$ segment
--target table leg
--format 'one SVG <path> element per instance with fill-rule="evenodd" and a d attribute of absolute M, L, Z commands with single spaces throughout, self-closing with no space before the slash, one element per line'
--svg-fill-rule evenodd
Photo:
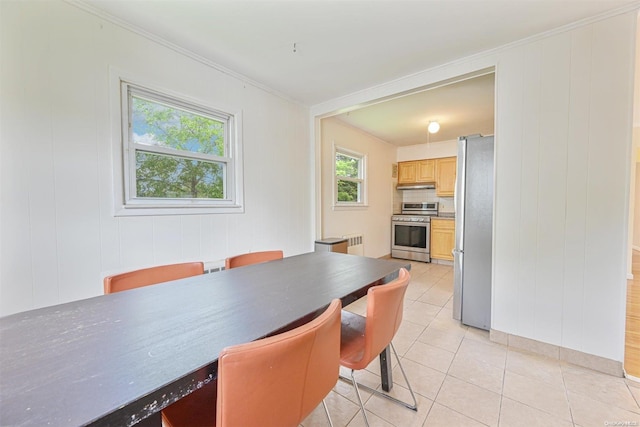
<path fill-rule="evenodd" d="M 390 392 L 393 386 L 392 372 L 391 357 L 390 348 L 388 345 L 379 355 L 381 374 L 382 389 L 386 392 Z"/>
<path fill-rule="evenodd" d="M 156 412 L 148 417 L 139 422 L 140 423 L 135 424 L 135 427 L 162 427 L 162 419 L 161 412 Z"/>

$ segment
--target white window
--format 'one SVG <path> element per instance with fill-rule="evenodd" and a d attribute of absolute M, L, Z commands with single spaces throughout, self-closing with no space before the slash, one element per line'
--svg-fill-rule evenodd
<path fill-rule="evenodd" d="M 364 206 L 366 203 L 365 178 L 366 156 L 340 147 L 335 147 L 335 206 Z"/>
<path fill-rule="evenodd" d="M 242 209 L 240 142 L 239 133 L 239 115 L 217 110 L 187 99 L 121 81 L 120 85 L 122 108 L 122 138 L 123 190 L 121 215 L 222 212 L 236 212 Z"/>

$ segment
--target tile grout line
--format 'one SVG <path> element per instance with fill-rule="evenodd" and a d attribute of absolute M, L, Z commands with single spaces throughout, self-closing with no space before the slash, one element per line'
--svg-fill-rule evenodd
<path fill-rule="evenodd" d="M 507 372 L 507 366 L 509 358 L 509 349 L 507 345 L 506 347 L 505 364 L 504 363 L 503 371 L 503 375 L 500 396 L 500 402 L 498 416 L 498 421 L 497 425 L 499 426 L 500 424 L 500 420 L 502 415 L 502 411 L 504 396 L 505 385 Z"/>
<path fill-rule="evenodd" d="M 565 397 L 567 401 L 568 406 L 572 424 L 575 426 L 576 424 L 575 419 L 574 421 L 573 411 L 572 407 L 571 402 L 568 396 L 568 390 L 565 379 L 564 370 L 562 363 L 561 362 L 560 367 L 561 377 L 563 385 Z"/>

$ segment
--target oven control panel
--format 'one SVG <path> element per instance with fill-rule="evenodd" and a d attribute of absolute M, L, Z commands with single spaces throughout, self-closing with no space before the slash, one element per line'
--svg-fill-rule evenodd
<path fill-rule="evenodd" d="M 439 204 L 438 202 L 431 202 L 411 203 L 407 202 L 402 204 L 401 209 L 401 214 L 408 215 L 429 215 L 434 216 L 438 214 Z"/>
<path fill-rule="evenodd" d="M 420 216 L 408 215 L 406 216 L 394 216 L 392 217 L 392 221 L 399 222 L 430 222 L 430 217 L 428 216 Z"/>

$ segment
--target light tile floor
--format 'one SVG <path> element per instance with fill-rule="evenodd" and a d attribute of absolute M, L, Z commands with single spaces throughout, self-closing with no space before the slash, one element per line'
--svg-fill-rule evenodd
<path fill-rule="evenodd" d="M 565 427 L 618 426 L 640 426 L 640 384 L 490 342 L 488 332 L 465 326 L 452 319 L 453 272 L 450 266 L 412 262 L 412 277 L 405 299 L 404 321 L 393 342 L 418 399 L 418 411 L 414 412 L 362 391 L 371 425 L 376 427 L 461 426 L 558 426 Z M 351 385 L 340 381 L 327 398 L 334 426 L 362 427 L 364 423 Z M 364 371 L 355 373 L 359 381 L 373 387 L 379 386 L 377 359 Z M 403 399 L 410 398 L 397 365 L 393 370 L 394 386 L 392 394 Z M 302 423 L 303 427 L 328 426 L 321 405 Z M 349 306 L 348 310 L 365 314 L 366 297 Z"/>

